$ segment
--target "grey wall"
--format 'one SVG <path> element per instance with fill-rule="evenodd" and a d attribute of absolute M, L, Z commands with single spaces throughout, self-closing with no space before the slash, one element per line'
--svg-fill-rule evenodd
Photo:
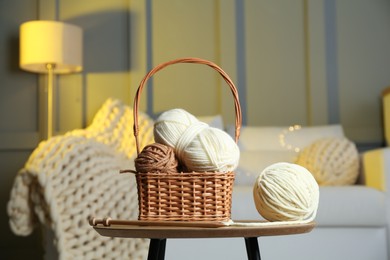
<path fill-rule="evenodd" d="M 0 254 L 2 259 L 21 259 L 25 258 L 36 259 L 42 258 L 42 242 L 39 232 L 35 232 L 31 237 L 16 237 L 10 230 L 8 223 L 8 217 L 6 213 L 6 204 L 9 198 L 9 194 L 14 177 L 16 173 L 24 164 L 32 150 L 38 143 L 38 76 L 31 74 L 25 73 L 18 69 L 18 37 L 19 25 L 26 20 L 35 19 L 38 17 L 37 8 L 38 1 L 28 0 L 16 0 L 9 1 L 1 0 L 0 5 L 0 122 L 0 208 Z"/>

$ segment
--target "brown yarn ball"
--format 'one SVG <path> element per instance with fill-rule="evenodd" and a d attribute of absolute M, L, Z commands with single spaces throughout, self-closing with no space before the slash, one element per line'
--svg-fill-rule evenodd
<path fill-rule="evenodd" d="M 173 148 L 159 143 L 154 143 L 144 147 L 144 148 L 135 160 L 135 167 L 137 172 L 146 173 L 155 173 L 159 172 L 164 173 L 178 173 L 178 161 L 175 155 Z"/>

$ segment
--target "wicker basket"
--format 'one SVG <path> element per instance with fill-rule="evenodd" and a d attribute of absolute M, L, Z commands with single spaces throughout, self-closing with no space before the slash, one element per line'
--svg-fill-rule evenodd
<path fill-rule="evenodd" d="M 139 220 L 154 221 L 226 221 L 230 219 L 231 213 L 231 200 L 233 188 L 234 176 L 234 172 L 203 172 L 179 173 L 175 174 L 169 173 L 141 173 L 137 172 L 136 176 L 138 192 L 139 208 Z M 236 118 L 235 123 L 236 128 L 235 137 L 237 143 L 241 125 L 241 110 L 236 87 L 228 75 L 219 67 L 215 64 L 209 61 L 197 58 L 183 58 L 160 64 L 152 69 L 142 80 L 136 93 L 134 101 L 134 134 L 136 142 L 137 155 L 140 151 L 138 135 L 139 131 L 138 120 L 138 110 L 141 92 L 146 84 L 147 80 L 160 70 L 169 65 L 180 63 L 194 63 L 206 65 L 219 72 L 230 88 L 234 99 L 235 111 Z"/>

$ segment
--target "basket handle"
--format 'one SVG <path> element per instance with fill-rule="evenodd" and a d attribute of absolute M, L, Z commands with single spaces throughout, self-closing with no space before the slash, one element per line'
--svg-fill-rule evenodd
<path fill-rule="evenodd" d="M 230 88 L 234 99 L 235 111 L 235 117 L 236 115 L 235 124 L 235 142 L 237 143 L 239 138 L 242 120 L 241 108 L 237 89 L 227 73 L 222 70 L 219 66 L 214 63 L 210 61 L 198 58 L 188 57 L 190 58 L 183 58 L 177 59 L 160 64 L 155 67 L 147 73 L 140 83 L 135 96 L 134 101 L 133 113 L 134 119 L 134 123 L 133 128 L 137 151 L 137 155 L 139 155 L 140 151 L 138 133 L 139 133 L 138 118 L 138 112 L 140 99 L 140 95 L 149 78 L 151 78 L 153 75 L 167 66 L 179 63 L 190 63 L 203 64 L 208 66 L 219 72 Z"/>

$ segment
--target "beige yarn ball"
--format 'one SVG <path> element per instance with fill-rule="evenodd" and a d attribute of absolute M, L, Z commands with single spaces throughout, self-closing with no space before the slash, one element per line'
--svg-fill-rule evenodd
<path fill-rule="evenodd" d="M 346 138 L 325 138 L 314 142 L 300 152 L 295 162 L 300 165 L 308 169 L 313 175 L 319 185 L 351 185 L 356 183 L 359 173 L 359 155 L 355 144 Z"/>
<path fill-rule="evenodd" d="M 188 171 L 203 172 L 231 172 L 238 166 L 240 152 L 238 146 L 229 134 L 219 129 L 208 126 L 206 123 L 201 122 L 194 116 L 182 109 L 173 109 L 165 112 L 160 115 L 155 122 L 154 129 L 154 137 L 156 142 L 164 144 L 173 147 L 176 155 L 180 162 Z"/>
<path fill-rule="evenodd" d="M 253 193 L 255 205 L 258 212 L 266 219 L 270 221 L 297 221 L 310 220 L 314 219 L 318 208 L 319 196 L 319 188 L 317 183 L 310 172 L 300 165 L 283 162 L 270 165 L 261 172 L 257 178 L 253 188 Z"/>
<path fill-rule="evenodd" d="M 135 160 L 135 167 L 137 172 L 146 173 L 178 173 L 178 162 L 175 156 L 173 148 L 159 143 L 152 143 L 143 148 L 141 152 Z"/>

